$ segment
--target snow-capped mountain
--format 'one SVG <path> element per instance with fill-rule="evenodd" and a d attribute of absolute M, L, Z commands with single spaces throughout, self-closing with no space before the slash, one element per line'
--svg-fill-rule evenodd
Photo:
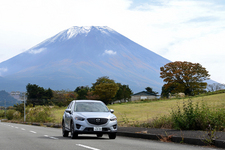
<path fill-rule="evenodd" d="M 90 85 L 95 82 L 97 78 L 104 76 L 109 76 L 110 79 L 114 79 L 117 82 L 128 85 L 135 92 L 143 91 L 146 87 L 151 86 L 153 90 L 160 91 L 163 84 L 162 80 L 160 77 L 160 67 L 161 67 L 170 61 L 143 47 L 134 42 L 110 28 L 105 26 L 95 26 L 79 27 L 75 26 L 61 32 L 20 54 L 4 62 L 0 63 L 0 80 L 4 80 L 4 84 L 0 84 L 0 90 L 15 91 L 25 91 L 27 83 L 36 84 L 45 88 L 50 88 L 54 90 L 68 89 L 73 90 L 78 86 L 83 86 Z"/>

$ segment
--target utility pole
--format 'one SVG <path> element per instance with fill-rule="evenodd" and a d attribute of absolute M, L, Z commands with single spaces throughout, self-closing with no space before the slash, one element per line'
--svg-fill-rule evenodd
<path fill-rule="evenodd" d="M 26 116 L 25 103 L 25 97 L 26 93 L 24 91 L 24 123 L 26 120 Z"/>
<path fill-rule="evenodd" d="M 24 102 L 24 123 L 26 120 L 26 113 L 25 109 L 26 97 L 26 92 L 21 92 L 23 93 L 19 92 L 11 92 L 12 95 L 19 95 L 20 98 L 19 99 Z"/>
<path fill-rule="evenodd" d="M 5 101 L 5 120 L 6 118 L 6 99 Z"/>

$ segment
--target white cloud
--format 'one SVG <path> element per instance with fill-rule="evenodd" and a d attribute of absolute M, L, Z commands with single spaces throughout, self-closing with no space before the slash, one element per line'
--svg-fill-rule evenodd
<path fill-rule="evenodd" d="M 9 70 L 6 68 L 0 68 L 0 75 L 1 77 L 3 72 L 7 72 Z"/>
<path fill-rule="evenodd" d="M 36 54 L 40 53 L 45 50 L 47 49 L 45 48 L 42 48 L 38 49 L 32 49 L 27 52 L 31 54 Z"/>
<path fill-rule="evenodd" d="M 118 53 L 116 51 L 110 50 L 105 50 L 103 54 L 104 55 L 116 55 Z"/>

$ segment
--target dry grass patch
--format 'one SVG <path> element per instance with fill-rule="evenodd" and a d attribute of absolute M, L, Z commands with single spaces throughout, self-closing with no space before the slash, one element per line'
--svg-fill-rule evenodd
<path fill-rule="evenodd" d="M 108 107 L 115 110 L 115 115 L 117 116 L 119 124 L 120 123 L 126 121 L 125 124 L 130 124 L 140 122 L 140 123 L 147 122 L 155 118 L 158 118 L 165 115 L 169 115 L 172 110 L 177 108 L 176 106 L 178 105 L 182 107 L 183 103 L 184 100 L 188 100 L 188 98 L 184 98 L 186 99 L 174 99 L 168 100 L 152 101 L 146 102 L 121 104 L 109 105 Z M 211 108 L 224 108 L 225 110 L 225 93 L 221 94 L 219 94 L 201 97 L 198 97 L 192 98 L 193 104 L 200 103 L 203 101 L 207 103 L 207 105 Z"/>

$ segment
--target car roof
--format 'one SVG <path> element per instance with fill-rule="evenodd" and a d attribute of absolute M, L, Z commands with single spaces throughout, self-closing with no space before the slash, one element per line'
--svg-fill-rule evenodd
<path fill-rule="evenodd" d="M 97 100 L 74 100 L 74 102 L 101 102 L 103 101 Z"/>

